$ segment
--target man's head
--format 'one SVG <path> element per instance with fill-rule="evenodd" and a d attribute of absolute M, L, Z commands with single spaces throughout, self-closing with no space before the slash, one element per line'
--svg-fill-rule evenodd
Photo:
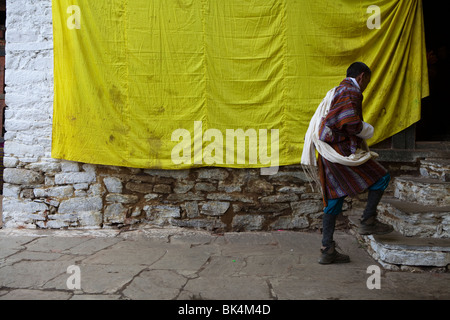
<path fill-rule="evenodd" d="M 347 77 L 351 77 L 355 79 L 358 83 L 362 92 L 365 90 L 369 83 L 371 79 L 371 71 L 369 67 L 365 64 L 361 62 L 353 62 L 347 70 Z"/>

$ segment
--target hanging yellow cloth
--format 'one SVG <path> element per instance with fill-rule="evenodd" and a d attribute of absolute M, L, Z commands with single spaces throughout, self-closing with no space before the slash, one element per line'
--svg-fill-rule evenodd
<path fill-rule="evenodd" d="M 88 163 L 146 168 L 180 169 L 207 165 L 229 167 L 262 167 L 300 163 L 303 140 L 310 120 L 320 102 L 327 92 L 344 78 L 347 67 L 354 61 L 364 61 L 372 70 L 372 80 L 364 94 L 363 108 L 365 121 L 375 126 L 375 134 L 368 144 L 379 142 L 408 127 L 420 119 L 421 98 L 429 94 L 421 0 L 371 1 L 258 0 L 53 0 L 54 52 L 54 108 L 52 157 Z"/>

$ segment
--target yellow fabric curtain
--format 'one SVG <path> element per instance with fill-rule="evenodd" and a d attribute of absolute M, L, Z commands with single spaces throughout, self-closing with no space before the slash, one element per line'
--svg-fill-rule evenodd
<path fill-rule="evenodd" d="M 355 61 L 364 61 L 373 70 L 372 81 L 364 94 L 363 108 L 365 120 L 375 126 L 375 135 L 369 143 L 374 144 L 408 127 L 420 119 L 421 98 L 429 94 L 421 0 L 339 0 L 335 1 L 289 0 L 53 0 L 54 52 L 54 104 L 52 157 L 88 163 L 146 168 L 180 169 L 198 166 L 255 167 L 296 164 L 300 162 L 304 136 L 314 111 L 328 90 L 340 83 L 349 65 Z"/>

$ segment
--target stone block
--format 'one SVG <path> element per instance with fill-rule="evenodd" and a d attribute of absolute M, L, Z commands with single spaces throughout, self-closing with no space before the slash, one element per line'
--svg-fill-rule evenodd
<path fill-rule="evenodd" d="M 221 221 L 217 219 L 184 219 L 182 220 L 172 220 L 171 224 L 175 226 L 182 227 L 201 229 L 205 229 L 211 231 L 219 229 L 219 230 L 223 230 L 226 228 L 226 224 Z"/>
<path fill-rule="evenodd" d="M 198 191 L 212 192 L 217 190 L 217 188 L 214 184 L 205 182 L 200 182 L 195 184 L 195 190 Z"/>
<path fill-rule="evenodd" d="M 68 161 L 63 160 L 62 162 L 61 160 L 61 170 L 64 172 L 79 172 L 80 170 L 79 164 L 78 162 Z"/>
<path fill-rule="evenodd" d="M 268 180 L 275 182 L 284 182 L 299 183 L 308 182 L 309 180 L 306 175 L 303 171 L 281 171 L 277 173 L 277 174 L 269 176 Z"/>
<path fill-rule="evenodd" d="M 92 164 L 87 163 L 83 163 L 85 164 L 82 164 L 82 167 L 85 172 L 96 173 L 96 166 Z"/>
<path fill-rule="evenodd" d="M 144 183 L 138 183 L 128 182 L 125 187 L 129 190 L 134 192 L 143 193 L 148 193 L 152 192 L 153 189 L 153 185 L 152 184 Z"/>
<path fill-rule="evenodd" d="M 450 243 L 448 240 L 440 239 L 433 239 L 404 237 L 395 232 L 381 236 L 368 236 L 366 239 L 374 252 L 376 253 L 376 257 L 385 263 L 396 265 L 417 266 L 421 266 L 444 267 L 450 264 Z"/>
<path fill-rule="evenodd" d="M 254 203 L 254 202 L 253 198 L 244 194 L 238 193 L 209 193 L 207 194 L 207 198 L 208 200 L 229 201 L 234 201 L 246 203 Z"/>
<path fill-rule="evenodd" d="M 169 205 L 148 205 L 143 208 L 143 209 L 146 213 L 148 219 L 163 218 L 180 218 L 181 216 L 181 211 L 179 206 Z"/>
<path fill-rule="evenodd" d="M 415 251 L 403 250 L 389 250 L 384 248 L 380 248 L 378 252 L 381 260 L 388 263 L 398 265 L 398 264 L 412 266 L 425 266 L 444 267 L 450 264 L 450 253 L 443 252 L 423 251 L 419 252 Z"/>
<path fill-rule="evenodd" d="M 201 194 L 190 192 L 188 192 L 183 194 L 179 194 L 173 193 L 168 195 L 167 198 L 168 201 L 178 202 L 191 201 L 195 201 L 204 200 L 205 198 L 205 196 Z"/>
<path fill-rule="evenodd" d="M 274 195 L 263 197 L 260 200 L 261 203 L 266 204 L 272 203 L 289 202 L 299 201 L 298 195 L 294 194 L 277 194 L 279 195 Z"/>
<path fill-rule="evenodd" d="M 218 191 L 221 191 L 229 193 L 234 192 L 241 192 L 242 190 L 242 184 L 237 182 L 227 183 L 229 182 L 223 181 L 219 181 L 218 186 Z"/>
<path fill-rule="evenodd" d="M 156 184 L 153 188 L 153 192 L 156 193 L 160 193 L 167 194 L 171 193 L 171 187 L 170 185 L 160 184 Z"/>
<path fill-rule="evenodd" d="M 89 187 L 87 194 L 90 196 L 101 196 L 105 193 L 105 189 L 103 187 L 100 183 L 92 183 L 94 184 L 90 184 Z"/>
<path fill-rule="evenodd" d="M 3 161 L 5 169 L 6 168 L 15 168 L 19 162 L 19 160 L 17 158 L 13 157 L 4 157 Z"/>
<path fill-rule="evenodd" d="M 104 213 L 104 222 L 107 223 L 123 223 L 125 219 L 127 211 L 127 209 L 120 203 L 114 203 L 112 204 L 107 206 Z"/>
<path fill-rule="evenodd" d="M 144 170 L 144 171 L 147 175 L 161 177 L 177 179 L 179 180 L 188 178 L 190 170 L 165 170 L 153 169 L 151 170 Z"/>
<path fill-rule="evenodd" d="M 226 169 L 216 168 L 201 168 L 198 172 L 198 179 L 211 180 L 225 180 L 229 175 L 228 171 Z"/>
<path fill-rule="evenodd" d="M 34 190 L 29 188 L 24 188 L 20 193 L 20 198 L 27 199 L 33 199 L 34 197 Z"/>
<path fill-rule="evenodd" d="M 203 215 L 214 216 L 219 216 L 224 215 L 227 210 L 228 210 L 230 206 L 230 202 L 214 201 L 211 201 L 204 203 L 201 207 L 200 213 Z"/>
<path fill-rule="evenodd" d="M 302 186 L 300 187 L 285 186 L 278 188 L 278 192 L 283 193 L 287 193 L 304 194 L 306 191 L 306 187 Z"/>
<path fill-rule="evenodd" d="M 19 210 L 17 211 L 3 211 L 3 222 L 4 222 L 3 226 L 6 228 L 17 228 L 22 227 L 31 229 L 35 229 L 37 221 L 46 221 L 47 217 L 47 211 L 43 211 L 41 210 L 34 213 L 27 213 Z"/>
<path fill-rule="evenodd" d="M 95 173 L 89 172 L 62 172 L 64 173 L 59 173 L 55 175 L 55 184 L 59 185 L 68 184 L 87 183 L 91 183 L 95 181 L 96 181 L 96 177 Z"/>
<path fill-rule="evenodd" d="M 274 215 L 278 215 L 283 211 L 287 209 L 290 209 L 290 204 L 288 203 L 272 203 L 270 204 L 265 204 L 254 209 L 249 209 L 249 213 L 250 212 L 269 213 Z"/>
<path fill-rule="evenodd" d="M 4 197 L 3 202 L 3 213 L 6 214 L 6 213 L 11 214 L 21 213 L 25 214 L 42 213 L 46 212 L 48 210 L 48 206 L 42 202 L 37 202 L 30 200 L 25 200 L 9 198 Z"/>
<path fill-rule="evenodd" d="M 67 200 L 62 201 L 59 207 L 58 213 L 74 213 L 84 211 L 82 212 L 91 211 L 100 211 L 103 206 L 103 202 L 101 197 L 82 197 L 78 198 L 71 198 Z"/>
<path fill-rule="evenodd" d="M 281 229 L 285 230 L 300 229 L 304 229 L 309 227 L 310 226 L 309 222 L 307 218 L 303 216 L 282 216 L 284 217 L 280 217 L 274 222 L 270 225 L 271 228 L 276 230 Z"/>
<path fill-rule="evenodd" d="M 420 168 L 420 172 L 422 176 L 427 177 L 436 178 L 442 181 L 450 182 L 450 159 L 438 159 L 428 158 L 420 161 L 421 166 Z"/>
<path fill-rule="evenodd" d="M 430 206 L 412 202 L 404 201 L 390 197 L 383 197 L 378 207 L 379 215 L 379 219 L 386 223 L 391 224 L 394 228 L 396 230 L 405 236 L 434 237 L 435 238 L 450 238 L 450 233 L 446 230 L 450 229 L 450 221 L 446 220 L 450 213 L 450 206 L 443 207 L 439 206 Z"/>
<path fill-rule="evenodd" d="M 4 182 L 19 185 L 29 185 L 42 184 L 44 181 L 44 175 L 38 172 L 33 171 L 25 169 L 9 168 L 5 168 L 3 174 L 3 178 Z"/>
<path fill-rule="evenodd" d="M 397 198 L 401 200 L 416 202 L 424 205 L 437 206 L 450 206 L 450 182 L 440 181 L 440 180 L 421 177 L 397 177 L 394 181 L 395 188 L 394 195 Z"/>
<path fill-rule="evenodd" d="M 50 197 L 61 198 L 65 198 L 69 197 L 73 195 L 74 189 L 72 186 L 55 186 L 57 187 L 41 188 L 35 188 L 34 191 L 34 196 L 38 198 Z"/>
<path fill-rule="evenodd" d="M 51 161 L 40 161 L 42 162 L 31 163 L 25 166 L 25 169 L 27 169 L 35 171 L 40 171 L 44 172 L 48 174 L 53 174 L 59 172 L 61 169 L 61 165 L 59 162 Z"/>
<path fill-rule="evenodd" d="M 87 183 L 76 183 L 78 184 L 74 184 L 73 186 L 75 190 L 85 190 L 89 189 L 89 184 Z"/>
<path fill-rule="evenodd" d="M 64 221 L 68 222 L 73 223 L 78 221 L 78 215 L 75 213 L 71 214 L 54 214 L 48 215 L 48 219 L 51 220 L 60 221 Z"/>
<path fill-rule="evenodd" d="M 60 229 L 69 227 L 70 223 L 66 221 L 60 220 L 52 220 L 48 221 L 37 221 L 36 224 L 39 228 L 44 229 Z"/>
<path fill-rule="evenodd" d="M 299 201 L 291 203 L 291 207 L 294 215 L 314 214 L 315 213 L 322 212 L 323 210 L 323 202 L 320 200 L 302 200 L 304 201 Z"/>
<path fill-rule="evenodd" d="M 105 198 L 106 202 L 111 203 L 133 204 L 137 203 L 139 201 L 139 197 L 137 195 L 129 194 L 125 194 L 109 193 Z"/>
<path fill-rule="evenodd" d="M 103 181 L 108 191 L 112 193 L 122 193 L 123 185 L 122 187 L 122 182 L 119 178 L 113 177 L 107 177 L 103 179 Z"/>
<path fill-rule="evenodd" d="M 248 231 L 257 230 L 261 230 L 263 226 L 265 219 L 263 215 L 236 215 L 233 219 L 232 224 L 232 228 L 235 230 L 243 230 Z"/>
<path fill-rule="evenodd" d="M 146 194 L 144 197 L 145 202 L 146 201 L 150 201 L 158 198 L 160 195 L 152 193 L 148 193 L 150 194 Z"/>
<path fill-rule="evenodd" d="M 17 185 L 7 184 L 5 183 L 3 186 L 3 197 L 8 197 L 17 198 L 19 195 L 21 188 L 21 187 Z"/>
<path fill-rule="evenodd" d="M 193 181 L 183 181 L 181 182 L 176 182 L 173 191 L 176 193 L 185 193 L 191 190 L 194 186 L 195 182 Z"/>
<path fill-rule="evenodd" d="M 45 150 L 43 146 L 35 145 L 31 145 L 19 142 L 13 141 L 9 141 L 7 140 L 5 144 L 5 150 L 4 148 L 5 155 L 9 156 L 13 155 L 19 158 L 20 159 L 26 157 L 36 157 L 36 158 L 45 156 Z M 7 123 L 7 129 L 8 127 L 8 121 Z M 33 161 L 31 162 L 35 162 L 37 161 Z M 6 97 L 8 96 L 7 94 Z"/>
<path fill-rule="evenodd" d="M 250 181 L 249 181 L 247 186 L 246 191 L 247 192 L 251 193 L 264 194 L 264 195 L 272 193 L 274 189 L 273 185 L 267 181 L 262 179 L 254 179 Z"/>
<path fill-rule="evenodd" d="M 92 212 L 86 211 L 88 212 L 78 212 L 79 227 L 84 228 L 90 228 L 88 229 L 95 228 L 100 228 L 103 222 L 103 215 L 100 211 L 96 211 Z"/>
<path fill-rule="evenodd" d="M 186 202 L 184 206 L 185 206 L 186 213 L 188 218 L 197 218 L 199 215 L 199 210 L 198 203 L 197 201 L 193 201 L 191 202 Z"/>

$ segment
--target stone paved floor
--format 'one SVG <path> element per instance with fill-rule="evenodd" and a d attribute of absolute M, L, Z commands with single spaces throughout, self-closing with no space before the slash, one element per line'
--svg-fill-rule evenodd
<path fill-rule="evenodd" d="M 164 229 L 145 229 L 123 232 L 113 230 L 79 231 L 0 230 L 0 300 L 15 299 L 75 299 L 119 299 L 132 300 L 149 299 L 172 300 L 285 300 L 320 299 L 450 299 L 450 273 L 418 273 L 394 272 L 381 269 L 379 280 L 380 289 L 368 290 L 367 283 L 376 285 L 375 274 L 367 273 L 369 267 L 377 264 L 366 252 L 352 235 L 337 231 L 336 239 L 343 251 L 351 256 L 350 264 L 322 266 L 317 263 L 321 234 L 284 231 L 270 232 L 212 234 L 207 232 L 174 228 Z M 75 272 L 67 273 L 70 266 L 75 266 Z M 76 287 L 78 278 L 80 287 Z"/>

